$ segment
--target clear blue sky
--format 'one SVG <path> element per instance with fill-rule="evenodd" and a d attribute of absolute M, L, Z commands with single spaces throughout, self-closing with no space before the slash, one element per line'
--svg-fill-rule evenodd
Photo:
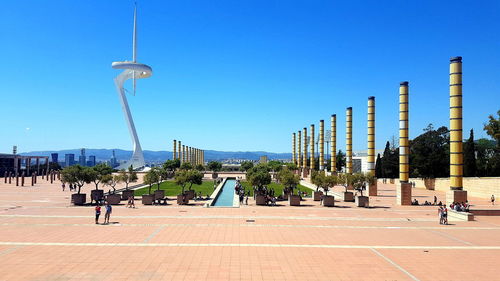
<path fill-rule="evenodd" d="M 500 1 L 273 1 L 138 1 L 138 61 L 152 66 L 154 73 L 151 78 L 138 81 L 137 96 L 127 96 L 144 150 L 171 150 L 173 138 L 198 148 L 231 151 L 263 150 L 288 153 L 291 149 L 291 133 L 325 118 L 327 123 L 332 112 L 338 115 L 338 147 L 345 148 L 345 108 L 352 105 L 354 112 L 354 150 L 366 148 L 366 105 L 368 96 L 377 96 L 377 148 L 381 149 L 390 137 L 398 134 L 398 89 L 400 81 L 410 81 L 410 137 L 416 137 L 428 123 L 448 126 L 449 60 L 450 56 L 463 56 L 464 82 L 464 138 L 468 136 L 468 130 L 474 128 L 477 137 L 485 136 L 482 127 L 488 116 L 500 109 L 500 55 Z M 3 1 L 0 11 L 0 52 L 2 56 L 0 101 L 1 109 L 0 152 L 10 152 L 12 144 L 17 144 L 20 151 L 49 150 L 85 147 L 131 149 L 131 143 L 112 78 L 120 72 L 111 68 L 111 61 L 131 60 L 131 42 L 133 1 L 116 0 L 96 1 Z"/>

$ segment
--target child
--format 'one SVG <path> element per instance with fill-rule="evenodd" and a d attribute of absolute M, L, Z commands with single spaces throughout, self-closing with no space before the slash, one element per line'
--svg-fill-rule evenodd
<path fill-rule="evenodd" d="M 95 210 L 95 224 L 98 224 L 99 217 L 101 212 L 101 208 L 100 205 L 96 205 Z"/>

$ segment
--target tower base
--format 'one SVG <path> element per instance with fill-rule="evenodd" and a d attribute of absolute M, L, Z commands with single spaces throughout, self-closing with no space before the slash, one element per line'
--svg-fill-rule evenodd
<path fill-rule="evenodd" d="M 406 182 L 400 182 L 396 187 L 397 197 L 396 195 L 397 201 L 397 205 L 411 205 L 412 195 L 412 186 L 410 183 Z"/>
<path fill-rule="evenodd" d="M 377 196 L 378 192 L 377 187 L 377 183 L 375 180 L 375 183 L 368 186 L 366 191 L 367 191 L 368 196 Z"/>
<path fill-rule="evenodd" d="M 448 190 L 446 194 L 446 206 L 448 206 L 454 202 L 462 203 L 463 202 L 465 203 L 467 200 L 467 191 L 463 190 Z"/>

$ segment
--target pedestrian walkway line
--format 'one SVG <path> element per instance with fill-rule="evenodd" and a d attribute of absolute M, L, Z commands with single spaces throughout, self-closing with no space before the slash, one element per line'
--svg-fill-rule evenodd
<path fill-rule="evenodd" d="M 84 243 L 62 242 L 0 242 L 0 245 L 19 246 L 65 246 L 88 247 L 258 247 L 265 248 L 269 247 L 274 248 L 312 248 L 335 249 L 384 249 L 407 250 L 480 250 L 500 250 L 500 246 L 407 246 L 401 245 L 397 246 L 391 245 L 343 245 L 299 244 L 258 244 L 236 243 L 143 243 Z"/>
<path fill-rule="evenodd" d="M 429 229 L 430 232 L 440 235 L 440 236 L 448 238 L 457 242 L 463 243 L 467 245 L 473 245 L 472 243 L 462 240 L 446 233 L 441 232 L 439 231 L 431 230 Z"/>
<path fill-rule="evenodd" d="M 147 243 L 166 227 L 166 225 L 162 226 L 161 226 L 158 228 L 146 238 L 143 242 L 143 243 Z"/>
<path fill-rule="evenodd" d="M 272 219 L 281 220 L 285 219 L 290 220 L 309 220 L 332 221 L 381 221 L 408 222 L 408 218 L 380 218 L 358 217 L 320 217 L 310 216 L 306 217 L 296 216 L 259 216 L 254 215 L 244 216 L 238 215 L 234 216 L 222 215 L 162 215 L 157 216 L 143 215 L 141 216 L 114 216 L 114 218 L 148 218 L 159 219 L 163 218 L 178 219 L 250 219 L 248 218 L 257 219 Z M 2 214 L 0 217 L 21 218 L 88 218 L 91 216 L 75 215 L 74 216 L 68 215 L 40 215 Z M 411 222 L 428 222 L 435 221 L 434 219 L 420 218 L 412 218 Z"/>
<path fill-rule="evenodd" d="M 443 230 L 447 228 L 436 226 L 420 226 L 422 227 L 414 226 L 362 226 L 340 225 L 302 225 L 258 224 L 253 223 L 251 224 L 247 223 L 241 224 L 191 224 L 183 223 L 179 224 L 171 223 L 147 223 L 139 224 L 132 223 L 128 224 L 122 223 L 111 224 L 111 226 L 118 226 L 143 227 L 148 226 L 171 227 L 185 226 L 192 227 L 225 227 L 229 226 L 252 227 L 265 227 L 288 228 L 316 228 L 339 229 L 391 229 L 398 230 L 396 229 L 435 230 Z M 73 223 L 75 224 L 67 223 L 68 224 L 62 223 L 0 223 L 0 226 L 16 226 L 27 227 L 50 226 L 72 226 L 95 227 L 103 227 L 100 225 L 96 225 L 93 223 L 83 224 Z M 500 230 L 500 227 L 453 227 L 452 230 Z M 467 244 L 468 242 L 459 240 L 461 242 Z M 441 232 L 436 234 L 442 234 Z M 452 237 L 447 237 L 452 239 Z"/>
<path fill-rule="evenodd" d="M 373 248 L 370 249 L 376 254 L 384 259 L 402 272 L 412 279 L 412 280 L 419 281 L 419 279 L 415 277 L 415 276 L 410 273 L 393 261 L 375 249 Z"/>

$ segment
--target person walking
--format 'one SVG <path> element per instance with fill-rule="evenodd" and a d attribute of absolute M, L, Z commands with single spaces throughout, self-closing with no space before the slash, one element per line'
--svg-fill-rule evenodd
<path fill-rule="evenodd" d="M 492 205 L 495 205 L 495 198 L 493 194 L 491 196 L 491 201 Z"/>
<path fill-rule="evenodd" d="M 62 186 L 62 190 L 64 193 L 65 189 L 65 184 L 63 181 Z"/>
<path fill-rule="evenodd" d="M 106 202 L 106 205 L 105 206 L 106 210 L 104 224 L 109 224 L 110 214 L 111 216 L 112 210 L 112 206 L 108 203 L 110 202 Z"/>
<path fill-rule="evenodd" d="M 101 209 L 100 205 L 96 205 L 95 210 L 95 224 L 98 224 L 99 217 L 101 213 Z"/>
<path fill-rule="evenodd" d="M 447 217 L 447 207 L 445 206 L 444 205 L 442 213 L 443 215 L 443 224 L 447 225 L 448 224 Z"/>

